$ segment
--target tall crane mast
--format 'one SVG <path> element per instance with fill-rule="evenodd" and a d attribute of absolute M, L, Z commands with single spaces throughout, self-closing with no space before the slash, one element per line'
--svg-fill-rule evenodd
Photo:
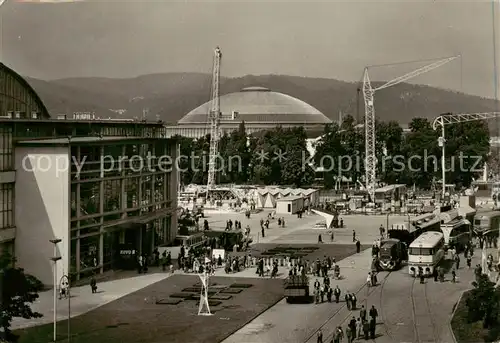
<path fill-rule="evenodd" d="M 362 88 L 365 105 L 365 175 L 366 189 L 368 190 L 371 200 L 374 201 L 375 186 L 376 180 L 376 153 L 375 149 L 376 143 L 375 120 L 374 95 L 377 91 L 402 83 L 419 75 L 430 71 L 452 61 L 461 56 L 455 56 L 439 60 L 389 81 L 382 85 L 376 88 L 372 87 L 368 71 L 372 67 L 378 67 L 376 66 L 369 66 L 364 69 L 363 82 Z M 391 65 L 401 64 L 403 63 L 395 63 Z M 388 66 L 392 64 L 382 65 L 384 66 Z"/>
<path fill-rule="evenodd" d="M 500 112 L 485 112 L 483 113 L 453 114 L 449 113 L 443 114 L 435 118 L 432 125 L 433 129 L 436 130 L 441 126 L 441 135 L 438 139 L 438 143 L 442 150 L 441 166 L 442 172 L 442 195 L 444 199 L 446 192 L 446 185 L 445 178 L 446 180 L 445 157 L 445 126 L 460 123 L 474 121 L 485 120 L 492 119 L 500 117 Z"/>
<path fill-rule="evenodd" d="M 206 196 L 209 197 L 209 191 L 215 187 L 218 149 L 218 145 L 220 137 L 220 119 L 221 115 L 220 110 L 219 94 L 220 74 L 220 69 L 222 54 L 220 48 L 217 46 L 214 53 L 212 79 L 211 94 L 211 105 L 209 114 L 210 128 L 210 141 L 208 179 Z"/>

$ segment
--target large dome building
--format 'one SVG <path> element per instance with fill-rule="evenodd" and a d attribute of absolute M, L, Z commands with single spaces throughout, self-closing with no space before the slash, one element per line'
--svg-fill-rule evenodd
<path fill-rule="evenodd" d="M 237 92 L 224 95 L 219 98 L 221 115 L 220 126 L 223 133 L 229 133 L 238 128 L 241 122 L 245 122 L 247 134 L 251 134 L 260 131 L 273 129 L 279 126 L 287 128 L 300 126 L 304 127 L 309 136 L 316 136 L 322 133 L 325 125 L 332 122 L 328 117 L 312 106 L 294 97 L 262 87 L 249 87 Z M 178 121 L 177 125 L 169 128 L 172 134 L 193 138 L 201 137 L 209 133 L 210 128 L 208 117 L 212 103 L 209 101 L 191 111 Z"/>

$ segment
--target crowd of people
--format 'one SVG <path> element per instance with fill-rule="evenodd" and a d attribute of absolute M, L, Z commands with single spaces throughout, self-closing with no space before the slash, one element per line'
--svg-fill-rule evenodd
<path fill-rule="evenodd" d="M 347 338 L 347 342 L 351 343 L 357 339 L 372 340 L 376 338 L 376 327 L 378 315 L 378 311 L 374 305 L 367 311 L 367 310 L 363 304 L 359 310 L 357 319 L 355 315 L 353 315 L 345 327 L 345 332 L 342 326 L 337 326 L 334 331 L 331 338 L 331 343 L 339 343 L 343 341 L 344 337 Z M 347 306 L 350 311 L 356 311 L 356 306 L 355 301 L 348 300 L 348 296 L 346 293 L 346 302 Z M 317 343 L 324 343 L 323 331 L 320 328 L 317 332 Z"/>

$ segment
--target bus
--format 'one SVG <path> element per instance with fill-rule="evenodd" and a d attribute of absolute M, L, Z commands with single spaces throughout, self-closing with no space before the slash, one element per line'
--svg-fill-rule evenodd
<path fill-rule="evenodd" d="M 450 221 L 441 224 L 441 229 L 444 235 L 445 243 L 445 248 L 454 248 L 458 251 L 463 251 L 467 245 L 471 241 L 472 235 L 471 224 L 468 220 L 461 217 L 458 217 Z"/>
<path fill-rule="evenodd" d="M 404 243 L 397 239 L 385 239 L 381 241 L 380 245 L 379 258 L 379 267 L 383 270 L 392 271 L 400 268 L 403 262 L 407 260 L 408 256 L 407 247 Z"/>
<path fill-rule="evenodd" d="M 424 233 L 411 243 L 409 247 L 409 255 L 408 260 L 409 274 L 414 277 L 418 276 L 418 271 L 419 267 L 422 267 L 426 276 L 428 276 L 432 274 L 434 270 L 444 257 L 444 248 L 445 242 L 443 232 L 430 231 Z"/>
<path fill-rule="evenodd" d="M 391 228 L 388 231 L 388 237 L 392 239 L 397 239 L 404 243 L 408 245 L 412 242 L 419 236 L 423 233 L 429 231 L 440 231 L 441 221 L 440 217 L 432 213 L 428 213 L 412 218 L 410 217 L 408 222 L 393 224 Z"/>
<path fill-rule="evenodd" d="M 203 245 L 207 239 L 207 238 L 203 232 L 199 233 L 195 233 L 191 235 L 187 236 L 181 235 L 176 236 L 175 240 L 174 240 L 173 244 L 163 245 L 159 246 L 158 250 L 161 256 L 165 251 L 168 255 L 168 252 L 170 252 L 172 259 L 177 259 L 177 258 L 181 250 L 181 247 L 184 246 L 186 255 L 190 249 L 198 247 Z"/>
<path fill-rule="evenodd" d="M 500 225 L 500 211 L 490 211 L 486 212 L 481 212 L 477 213 L 474 219 L 474 223 L 473 228 L 474 234 L 481 237 L 490 237 L 494 239 L 498 239 L 499 235 Z"/>

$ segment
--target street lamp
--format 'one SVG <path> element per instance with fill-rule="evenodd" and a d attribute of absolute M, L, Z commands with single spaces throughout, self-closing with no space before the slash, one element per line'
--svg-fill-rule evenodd
<path fill-rule="evenodd" d="M 61 242 L 63 240 L 59 239 L 53 239 L 49 241 L 54 245 L 54 256 L 50 258 L 53 262 L 54 268 L 53 272 L 54 276 L 54 291 L 53 298 L 54 296 L 53 302 L 54 300 L 53 307 L 54 314 L 53 321 L 53 341 L 56 342 L 57 338 L 57 261 L 61 260 L 61 256 L 57 256 L 57 244 Z"/>

